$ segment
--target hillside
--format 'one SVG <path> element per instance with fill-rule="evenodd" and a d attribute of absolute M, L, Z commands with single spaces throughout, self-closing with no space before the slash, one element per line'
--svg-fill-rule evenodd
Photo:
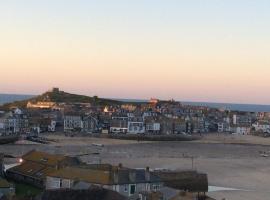
<path fill-rule="evenodd" d="M 11 102 L 13 103 L 8 103 L 1 106 L 0 105 L 0 110 L 7 110 L 11 107 L 16 107 L 25 108 L 27 104 L 29 101 L 33 103 L 40 101 L 49 101 L 59 103 L 90 103 L 96 105 L 104 106 L 105 105 L 119 105 L 123 103 L 115 100 L 100 98 L 96 96 L 92 97 L 81 95 L 73 94 L 62 91 L 57 90 L 53 90 L 51 91 L 46 92 L 43 94 L 26 100 Z"/>

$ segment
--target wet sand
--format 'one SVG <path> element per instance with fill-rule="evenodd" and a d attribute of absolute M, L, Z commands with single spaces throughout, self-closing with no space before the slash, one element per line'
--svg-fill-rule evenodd
<path fill-rule="evenodd" d="M 48 137 L 57 141 L 48 145 L 23 142 L 16 144 L 0 145 L 0 151 L 7 154 L 19 156 L 28 151 L 34 149 L 45 151 L 52 153 L 58 153 L 68 155 L 80 156 L 82 161 L 90 163 L 96 163 L 98 162 L 116 164 L 121 163 L 125 166 L 140 168 L 148 166 L 152 168 L 181 169 L 192 169 L 192 161 L 191 157 L 194 157 L 194 168 L 200 171 L 207 173 L 209 178 L 209 185 L 221 187 L 242 189 L 244 191 L 232 191 L 212 192 L 208 195 L 220 200 L 223 198 L 234 200 L 261 200 L 270 199 L 269 184 L 270 186 L 270 158 L 260 156 L 261 152 L 270 152 L 270 139 L 251 136 L 242 136 L 212 135 L 206 135 L 201 141 L 185 142 L 143 142 L 84 137 L 77 138 L 66 137 L 61 135 L 51 136 Z M 93 143 L 104 144 L 104 148 L 92 145 Z M 14 160 L 10 160 L 7 162 L 14 162 Z"/>

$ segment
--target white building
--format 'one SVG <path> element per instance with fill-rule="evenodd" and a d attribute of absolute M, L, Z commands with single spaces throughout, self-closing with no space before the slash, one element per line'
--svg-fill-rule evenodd
<path fill-rule="evenodd" d="M 145 131 L 151 133 L 159 133 L 161 128 L 161 127 L 160 123 L 156 122 L 146 122 L 145 127 Z"/>
<path fill-rule="evenodd" d="M 218 132 L 220 133 L 231 132 L 231 128 L 229 123 L 225 122 L 219 122 L 218 125 Z"/>
<path fill-rule="evenodd" d="M 251 130 L 251 127 L 245 126 L 233 126 L 235 127 L 231 127 L 233 134 L 245 135 L 249 135 Z"/>
<path fill-rule="evenodd" d="M 51 121 L 51 122 L 48 126 L 48 131 L 51 132 L 55 132 L 56 126 L 56 121 L 52 120 Z"/>
<path fill-rule="evenodd" d="M 145 129 L 144 122 L 143 118 L 139 117 L 136 118 L 136 117 L 129 119 L 128 124 L 128 133 L 131 134 L 141 134 L 145 133 Z"/>
<path fill-rule="evenodd" d="M 270 123 L 266 121 L 261 121 L 257 122 L 252 125 L 255 129 L 255 131 L 261 131 L 265 133 L 268 132 L 266 133 L 270 132 Z"/>

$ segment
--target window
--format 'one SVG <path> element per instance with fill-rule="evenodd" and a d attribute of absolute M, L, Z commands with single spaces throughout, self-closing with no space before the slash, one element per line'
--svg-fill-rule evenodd
<path fill-rule="evenodd" d="M 160 186 L 159 188 L 159 185 L 153 185 L 153 190 L 155 191 L 159 190 Z"/>
<path fill-rule="evenodd" d="M 128 184 L 124 185 L 124 192 L 128 192 L 128 185 L 126 185 Z"/>

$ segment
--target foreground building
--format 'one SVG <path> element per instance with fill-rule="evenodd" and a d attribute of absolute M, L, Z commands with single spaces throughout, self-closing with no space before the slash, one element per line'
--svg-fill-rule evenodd
<path fill-rule="evenodd" d="M 79 162 L 76 158 L 59 155 L 48 154 L 48 153 L 36 151 L 33 150 L 22 156 L 22 163 L 19 165 L 9 169 L 5 172 L 7 177 L 16 181 L 30 184 L 37 187 L 42 188 L 46 185 L 44 185 L 46 177 L 49 173 L 50 173 L 68 166 L 78 165 L 80 163 Z"/>
<path fill-rule="evenodd" d="M 117 192 L 124 196 L 129 197 L 143 191 L 148 192 L 161 190 L 160 189 L 163 185 L 159 177 L 150 172 L 149 168 L 139 170 L 135 169 L 124 168 L 120 166 L 102 165 L 88 165 L 90 166 L 85 166 L 67 167 L 53 172 L 48 175 L 46 179 L 46 189 L 50 190 L 61 189 L 71 189 L 75 187 L 78 182 L 94 186 L 98 186 L 107 189 Z"/>

